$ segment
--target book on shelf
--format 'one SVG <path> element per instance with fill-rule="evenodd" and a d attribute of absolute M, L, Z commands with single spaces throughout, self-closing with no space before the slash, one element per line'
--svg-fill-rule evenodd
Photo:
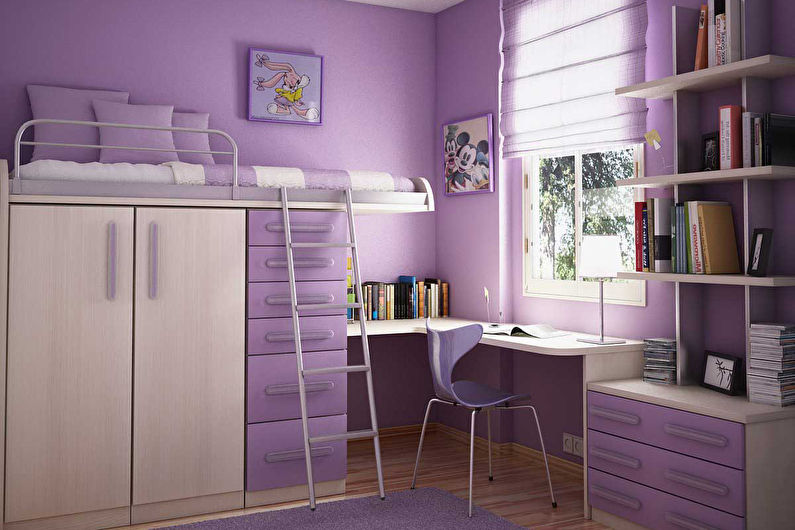
<path fill-rule="evenodd" d="M 644 361 L 643 372 L 643 381 L 662 384 L 676 384 L 677 380 L 676 372 L 677 354 L 677 347 L 675 339 L 663 338 L 644 339 L 644 346 L 643 357 Z"/>
<path fill-rule="evenodd" d="M 653 198 L 652 200 L 654 215 L 654 221 L 652 225 L 654 244 L 654 272 L 672 272 L 671 253 L 671 207 L 673 200 L 669 198 Z"/>
<path fill-rule="evenodd" d="M 647 205 L 647 212 L 648 247 L 649 259 L 648 264 L 650 272 L 656 272 L 655 263 L 655 242 L 654 238 L 655 230 L 655 225 L 654 221 L 655 217 L 654 202 L 653 198 L 646 199 Z"/>
<path fill-rule="evenodd" d="M 762 322 L 750 324 L 750 347 L 747 372 L 747 383 L 749 399 L 752 402 L 780 406 L 786 406 L 795 404 L 795 324 L 787 323 L 771 323 Z"/>
<path fill-rule="evenodd" d="M 367 281 L 362 284 L 362 308 L 354 314 L 357 319 L 364 315 L 365 320 L 386 320 L 449 316 L 449 307 L 450 287 L 448 283 L 432 278 L 427 278 L 423 281 L 417 281 L 416 276 L 406 275 L 401 275 L 396 282 Z"/>
<path fill-rule="evenodd" d="M 735 235 L 731 206 L 727 204 L 699 203 L 697 208 L 698 214 L 699 233 L 703 255 L 704 274 L 740 274 L 740 268 Z"/>
<path fill-rule="evenodd" d="M 701 4 L 698 22 L 697 47 L 696 48 L 695 65 L 694 70 L 700 70 L 708 67 L 708 60 L 707 56 L 708 50 L 708 38 L 707 34 L 708 28 L 707 20 L 708 16 L 708 4 Z"/>
<path fill-rule="evenodd" d="M 722 65 L 737 61 L 742 59 L 742 23 L 741 0 L 709 0 L 706 9 L 706 41 L 707 55 L 706 62 L 709 67 Z M 697 39 L 697 50 L 700 43 Z M 698 55 L 695 62 L 698 64 Z M 700 36 L 700 23 L 699 25 L 699 38 Z"/>
<path fill-rule="evenodd" d="M 743 166 L 742 129 L 742 108 L 738 105 L 724 105 L 719 108 L 719 168 L 722 170 L 739 168 Z"/>
<path fill-rule="evenodd" d="M 643 221 L 643 209 L 645 202 L 641 201 L 634 202 L 635 210 L 635 270 L 641 273 L 644 269 L 643 236 L 644 232 Z"/>
<path fill-rule="evenodd" d="M 636 270 L 647 272 L 672 272 L 671 236 L 672 224 L 671 214 L 672 198 L 650 198 L 645 201 L 639 201 L 635 203 L 635 238 Z"/>
<path fill-rule="evenodd" d="M 763 113 L 742 112 L 742 167 L 757 167 L 769 165 L 790 166 L 795 166 L 795 116 L 772 113 Z"/>
<path fill-rule="evenodd" d="M 742 144 L 743 160 L 742 167 L 747 168 L 756 166 L 755 159 L 756 150 L 755 145 L 755 120 L 764 116 L 760 113 L 742 112 Z"/>

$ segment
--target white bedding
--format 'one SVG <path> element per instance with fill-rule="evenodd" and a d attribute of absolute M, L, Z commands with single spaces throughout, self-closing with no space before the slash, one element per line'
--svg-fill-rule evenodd
<path fill-rule="evenodd" d="M 26 180 L 54 180 L 104 182 L 129 182 L 172 184 L 176 183 L 173 169 L 165 165 L 118 163 L 109 164 L 96 162 L 82 163 L 54 160 L 38 160 L 22 166 L 22 178 Z"/>

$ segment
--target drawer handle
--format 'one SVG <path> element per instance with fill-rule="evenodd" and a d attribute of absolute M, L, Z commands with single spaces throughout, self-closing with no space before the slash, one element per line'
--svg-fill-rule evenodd
<path fill-rule="evenodd" d="M 675 526 L 689 530 L 720 530 L 719 528 L 700 522 L 673 512 L 665 512 L 664 517 L 665 521 L 670 523 Z"/>
<path fill-rule="evenodd" d="M 157 223 L 153 222 L 150 225 L 150 234 L 149 271 L 149 299 L 156 299 L 158 295 L 158 227 Z"/>
<path fill-rule="evenodd" d="M 725 485 L 683 472 L 667 469 L 664 473 L 665 478 L 673 482 L 687 486 L 720 496 L 726 496 L 729 492 L 729 488 Z"/>
<path fill-rule="evenodd" d="M 118 256 L 117 247 L 117 226 L 115 222 L 110 222 L 108 226 L 108 261 L 107 266 L 108 270 L 107 281 L 107 298 L 112 301 L 116 299 L 117 281 L 117 260 Z"/>
<path fill-rule="evenodd" d="M 297 383 L 294 384 L 277 384 L 267 385 L 265 388 L 265 394 L 269 396 L 296 394 L 300 391 Z M 333 381 L 322 381 L 318 382 L 305 383 L 305 390 L 307 393 L 333 390 L 334 386 L 335 386 Z"/>
<path fill-rule="evenodd" d="M 297 300 L 299 304 L 314 304 L 333 303 L 335 297 L 331 294 L 317 294 L 313 295 L 298 295 Z M 291 305 L 291 298 L 289 294 L 284 295 L 270 295 L 265 298 L 265 305 Z"/>
<path fill-rule="evenodd" d="M 598 417 L 609 420 L 632 425 L 638 425 L 641 421 L 640 417 L 634 414 L 618 411 L 611 409 L 594 406 L 590 406 L 589 409 L 590 413 Z"/>
<path fill-rule="evenodd" d="M 663 428 L 664 432 L 673 436 L 718 447 L 726 447 L 728 444 L 728 440 L 725 436 L 678 425 L 666 423 Z"/>
<path fill-rule="evenodd" d="M 311 341 L 330 340 L 335 335 L 333 330 L 313 330 L 309 331 L 301 331 L 300 336 L 302 341 Z M 280 331 L 278 332 L 270 332 L 266 334 L 265 338 L 267 342 L 290 342 L 294 340 L 294 332 L 290 331 Z"/>
<path fill-rule="evenodd" d="M 294 260 L 294 268 L 327 268 L 331 267 L 335 264 L 335 260 L 332 258 L 306 258 L 296 257 Z M 270 258 L 265 261 L 265 268 L 287 268 L 288 263 L 286 258 Z"/>
<path fill-rule="evenodd" d="M 640 510 L 642 505 L 640 501 L 632 497 L 627 496 L 597 485 L 591 485 L 590 490 L 591 495 L 602 498 L 609 501 L 634 510 Z"/>
<path fill-rule="evenodd" d="M 298 460 L 303 460 L 305 457 L 305 453 L 304 449 L 299 449 L 296 450 L 272 452 L 265 454 L 265 461 L 268 463 L 277 463 Z M 322 446 L 311 449 L 311 456 L 314 458 L 333 455 L 334 451 L 334 448 L 330 446 Z"/>
<path fill-rule="evenodd" d="M 594 447 L 589 451 L 591 456 L 598 458 L 617 464 L 637 470 L 641 467 L 641 462 L 639 459 L 597 447 Z"/>
<path fill-rule="evenodd" d="M 299 223 L 291 222 L 291 233 L 331 233 L 334 229 L 334 225 L 329 223 Z M 271 232 L 284 233 L 284 224 L 281 222 L 272 222 L 266 224 L 265 227 L 266 231 Z"/>

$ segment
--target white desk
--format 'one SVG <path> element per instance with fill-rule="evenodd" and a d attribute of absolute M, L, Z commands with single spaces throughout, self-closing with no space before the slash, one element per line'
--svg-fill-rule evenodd
<path fill-rule="evenodd" d="M 609 345 L 596 345 L 577 341 L 577 337 L 594 336 L 572 332 L 568 335 L 546 339 L 500 335 L 485 335 L 480 339 L 480 344 L 521 351 L 536 354 L 563 357 L 580 357 L 582 361 L 583 444 L 583 450 L 587 445 L 587 387 L 591 382 L 621 379 L 640 378 L 642 374 L 643 354 L 643 341 L 627 340 L 625 344 Z M 366 321 L 368 337 L 409 334 L 424 334 L 426 330 L 426 319 L 403 320 Z M 455 318 L 439 318 L 430 320 L 431 328 L 443 330 L 480 322 Z M 587 478 L 587 452 L 583 451 L 584 511 L 586 517 L 590 517 L 590 507 L 587 496 L 588 489 Z M 360 337 L 360 323 L 348 324 L 348 337 Z"/>

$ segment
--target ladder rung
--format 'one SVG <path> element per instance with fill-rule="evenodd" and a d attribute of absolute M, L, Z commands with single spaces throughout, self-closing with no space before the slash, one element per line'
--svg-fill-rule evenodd
<path fill-rule="evenodd" d="M 295 306 L 298 311 L 321 310 L 328 309 L 330 310 L 337 309 L 356 309 L 361 308 L 361 303 L 345 303 L 341 304 L 325 303 L 319 304 L 301 304 Z"/>
<path fill-rule="evenodd" d="M 324 368 L 314 369 L 306 369 L 302 371 L 304 376 L 328 374 L 340 373 L 363 372 L 367 372 L 370 368 L 365 365 L 352 365 L 348 366 L 344 366 Z"/>
<path fill-rule="evenodd" d="M 361 431 L 354 431 L 323 436 L 311 437 L 309 439 L 310 444 L 336 441 L 343 440 L 374 438 L 379 434 L 373 430 L 363 430 Z"/>
<path fill-rule="evenodd" d="M 355 245 L 351 243 L 327 243 L 305 242 L 294 242 L 290 244 L 292 248 L 353 248 Z"/>

